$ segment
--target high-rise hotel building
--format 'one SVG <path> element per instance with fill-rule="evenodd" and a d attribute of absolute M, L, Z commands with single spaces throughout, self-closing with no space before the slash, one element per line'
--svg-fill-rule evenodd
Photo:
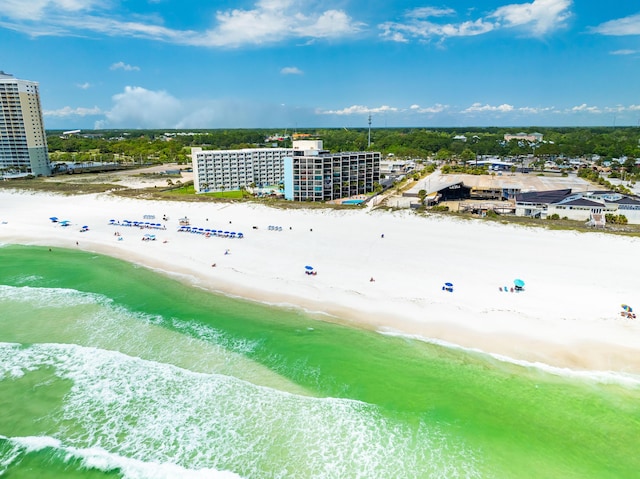
<path fill-rule="evenodd" d="M 381 154 L 377 152 L 353 152 L 331 153 L 323 148 L 322 140 L 293 140 L 293 148 L 264 148 L 233 150 L 203 150 L 199 148 L 192 148 L 195 190 L 199 193 L 211 191 L 235 190 L 254 185 L 259 186 L 283 185 L 285 198 L 294 201 L 329 201 L 372 192 L 380 179 L 380 164 Z"/>
<path fill-rule="evenodd" d="M 30 81 L 17 79 L 10 75 L 0 71 L 0 175 L 20 175 L 29 174 L 37 176 L 43 175 L 47 176 L 51 174 L 51 168 L 48 151 L 39 94 L 38 83 Z"/>

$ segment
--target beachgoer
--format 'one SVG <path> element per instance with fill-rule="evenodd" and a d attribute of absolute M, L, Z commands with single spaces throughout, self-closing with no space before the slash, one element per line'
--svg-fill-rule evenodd
<path fill-rule="evenodd" d="M 370 282 L 375 282 L 375 280 L 372 276 L 370 279 Z"/>
<path fill-rule="evenodd" d="M 76 246 L 79 246 L 79 244 L 76 240 Z"/>
<path fill-rule="evenodd" d="M 212 267 L 216 267 L 216 263 L 214 263 L 210 266 Z"/>
<path fill-rule="evenodd" d="M 384 238 L 384 234 L 381 234 L 381 238 Z"/>

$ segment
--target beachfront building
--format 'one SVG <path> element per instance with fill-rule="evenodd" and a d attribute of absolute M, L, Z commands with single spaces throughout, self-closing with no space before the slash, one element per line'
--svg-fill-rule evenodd
<path fill-rule="evenodd" d="M 12 75 L 0 71 L 0 171 L 4 177 L 30 175 L 39 176 L 51 174 L 51 166 L 48 151 L 39 93 L 38 83 L 31 81 L 17 79 Z"/>
<path fill-rule="evenodd" d="M 323 149 L 322 140 L 294 140 L 291 148 L 264 148 L 229 150 L 203 150 L 199 148 L 192 148 L 192 159 L 194 174 L 194 185 L 197 193 L 236 190 L 252 186 L 263 187 L 284 184 L 285 198 L 296 201 L 327 201 L 371 193 L 380 179 L 380 164 L 381 154 L 377 152 L 359 152 L 333 153 Z"/>
<path fill-rule="evenodd" d="M 281 184 L 284 176 L 283 170 L 284 158 L 293 154 L 293 148 L 263 148 L 228 150 L 202 150 L 202 148 L 192 148 L 192 160 L 194 175 L 194 185 L 196 193 L 238 190 L 254 185 L 259 187 L 277 185 Z"/>
<path fill-rule="evenodd" d="M 331 153 L 315 146 L 312 150 L 305 147 L 294 149 L 293 155 L 285 159 L 285 198 L 294 201 L 331 201 L 360 196 L 361 198 L 368 193 L 373 192 L 380 179 L 380 170 L 381 152 L 349 152 Z"/>
<path fill-rule="evenodd" d="M 587 221 L 594 226 L 604 226 L 606 215 L 625 216 L 629 224 L 640 224 L 640 199 L 615 192 L 607 191 L 573 192 L 569 189 L 559 190 L 523 193 L 516 196 L 516 215 L 547 218 L 553 215 L 579 221 Z"/>

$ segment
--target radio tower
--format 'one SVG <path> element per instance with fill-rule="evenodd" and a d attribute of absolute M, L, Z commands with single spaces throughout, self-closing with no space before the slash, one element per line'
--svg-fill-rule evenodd
<path fill-rule="evenodd" d="M 368 131 L 368 148 L 370 148 L 371 144 L 371 122 L 372 124 L 371 114 L 369 114 L 368 121 L 369 128 Z"/>

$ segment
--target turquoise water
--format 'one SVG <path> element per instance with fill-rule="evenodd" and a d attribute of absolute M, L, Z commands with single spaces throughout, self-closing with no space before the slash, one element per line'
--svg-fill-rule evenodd
<path fill-rule="evenodd" d="M 594 478 L 634 478 L 640 468 L 640 377 L 620 374 L 556 374 L 475 353 L 400 337 L 391 337 L 325 321 L 292 309 L 275 308 L 216 295 L 180 283 L 140 267 L 98 255 L 60 249 L 7 246 L 0 249 L 0 477 L 15 478 L 183 478 L 507 478 L 530 477 Z"/>

